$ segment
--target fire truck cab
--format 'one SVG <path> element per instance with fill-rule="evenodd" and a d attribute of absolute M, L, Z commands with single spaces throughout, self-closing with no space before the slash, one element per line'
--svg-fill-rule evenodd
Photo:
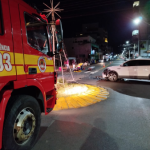
<path fill-rule="evenodd" d="M 0 149 L 17 150 L 30 150 L 34 145 L 38 136 L 39 130 L 40 130 L 41 114 L 43 111 L 46 115 L 52 110 L 56 102 L 56 93 L 55 84 L 57 79 L 55 70 L 54 69 L 54 64 L 52 55 L 49 55 L 53 52 L 52 49 L 52 37 L 50 31 L 50 25 L 47 24 L 46 19 L 41 18 L 40 14 L 38 14 L 36 10 L 21 0 L 0 0 Z"/>

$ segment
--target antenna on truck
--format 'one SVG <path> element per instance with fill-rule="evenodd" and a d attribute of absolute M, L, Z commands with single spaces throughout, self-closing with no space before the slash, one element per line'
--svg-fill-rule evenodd
<path fill-rule="evenodd" d="M 51 14 L 52 19 L 51 24 L 52 22 L 52 27 L 51 29 L 53 37 L 53 50 L 55 53 L 55 37 L 57 42 L 59 41 L 57 41 L 56 32 L 57 32 L 55 22 L 56 22 L 55 17 L 55 13 L 58 17 L 62 18 L 61 17 L 57 12 L 60 12 L 64 10 L 57 7 L 61 4 L 60 3 L 59 1 L 56 6 L 53 6 L 53 0 L 50 0 L 50 4 L 51 6 L 46 5 L 48 4 L 42 3 L 49 9 L 43 9 L 45 10 L 41 12 L 48 13 L 46 16 L 47 20 L 48 18 Z M 63 83 L 64 83 L 63 68 L 62 64 L 62 60 L 61 53 L 59 53 L 61 63 L 61 67 L 62 73 Z M 68 61 L 65 53 L 65 52 L 64 48 L 63 51 L 66 61 Z M 69 65 L 70 72 L 73 79 L 73 82 L 74 80 L 71 70 Z M 54 66 L 55 64 L 55 55 L 54 57 Z"/>

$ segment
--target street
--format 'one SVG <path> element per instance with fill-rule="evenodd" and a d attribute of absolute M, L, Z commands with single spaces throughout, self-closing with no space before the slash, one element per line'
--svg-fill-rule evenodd
<path fill-rule="evenodd" d="M 125 1 L 95 0 L 65 0 L 61 1 L 57 0 L 32 0 L 0 0 L 0 150 L 150 150 L 150 82 L 150 0 L 135 1 L 129 0 Z"/>
<path fill-rule="evenodd" d="M 103 70 L 105 69 L 104 65 L 96 64 L 94 70 L 89 71 L 85 70 L 79 73 L 73 73 L 75 78 L 76 82 L 89 84 L 94 85 L 101 86 L 107 89 L 111 93 L 108 99 L 92 105 L 83 108 L 63 110 L 57 111 L 53 111 L 46 116 L 42 115 L 41 125 L 41 129 L 38 141 L 32 150 L 73 150 L 150 150 L 150 141 L 149 143 L 150 136 L 149 132 L 150 128 L 150 91 L 149 93 L 150 82 L 140 81 L 121 80 L 116 82 L 112 82 L 108 81 L 95 79 L 96 76 L 101 76 Z M 107 62 L 105 66 L 114 66 L 121 65 L 124 61 L 120 60 L 116 60 L 111 62 Z M 67 80 L 72 80 L 69 72 L 63 74 Z"/>

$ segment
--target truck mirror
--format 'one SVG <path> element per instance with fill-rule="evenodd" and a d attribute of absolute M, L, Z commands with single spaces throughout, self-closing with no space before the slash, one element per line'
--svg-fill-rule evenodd
<path fill-rule="evenodd" d="M 57 20 L 56 21 L 56 30 L 57 44 L 56 48 L 57 46 L 57 52 L 61 52 L 63 49 L 63 31 L 62 24 L 60 19 L 59 19 Z"/>

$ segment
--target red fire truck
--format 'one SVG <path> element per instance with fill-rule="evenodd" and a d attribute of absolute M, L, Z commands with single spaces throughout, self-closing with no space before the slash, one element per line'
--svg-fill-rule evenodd
<path fill-rule="evenodd" d="M 50 30 L 50 24 L 47 23 L 47 19 L 43 17 L 33 8 L 21 0 L 0 0 L 0 149 L 9 150 L 30 150 L 35 143 L 40 129 L 41 115 L 42 111 L 47 115 L 53 108 L 56 102 L 56 93 L 55 84 L 57 79 L 55 69 L 54 71 L 53 52 L 51 47 L 53 47 L 52 42 L 52 38 Z M 60 50 L 60 43 L 58 50 Z M 58 35 L 61 32 L 57 32 Z M 60 39 L 57 41 L 61 41 Z"/>

